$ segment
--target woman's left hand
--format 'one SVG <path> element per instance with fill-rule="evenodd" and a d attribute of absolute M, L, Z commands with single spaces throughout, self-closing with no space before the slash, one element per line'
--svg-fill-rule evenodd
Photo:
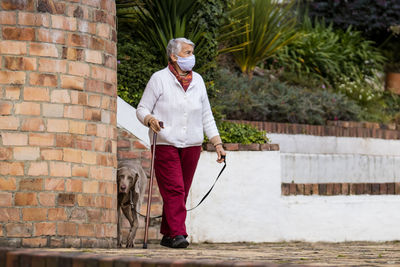
<path fill-rule="evenodd" d="M 224 158 L 221 156 L 226 156 L 226 153 L 224 149 L 222 144 L 219 144 L 215 146 L 216 152 L 218 156 L 217 162 L 220 163 L 224 162 Z"/>

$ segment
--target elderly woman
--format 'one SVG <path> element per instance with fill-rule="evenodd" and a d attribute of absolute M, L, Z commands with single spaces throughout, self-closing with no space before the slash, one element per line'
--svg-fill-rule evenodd
<path fill-rule="evenodd" d="M 222 156 L 226 154 L 211 110 L 204 81 L 200 75 L 192 70 L 195 64 L 194 43 L 186 38 L 178 38 L 168 41 L 167 52 L 169 62 L 167 67 L 153 74 L 146 87 L 141 100 L 137 108 L 137 117 L 142 123 L 153 131 L 158 133 L 158 137 L 155 152 L 155 172 L 160 192 L 163 199 L 163 212 L 160 232 L 164 235 L 160 244 L 172 248 L 186 248 L 189 244 L 186 239 L 187 235 L 185 223 L 187 210 L 185 206 L 188 194 L 200 155 L 201 147 L 204 138 L 203 131 L 215 147 L 218 157 L 216 162 L 223 162 Z M 163 128 L 159 126 L 159 121 L 163 122 Z M 151 131 L 149 130 L 150 139 L 152 139 Z"/>

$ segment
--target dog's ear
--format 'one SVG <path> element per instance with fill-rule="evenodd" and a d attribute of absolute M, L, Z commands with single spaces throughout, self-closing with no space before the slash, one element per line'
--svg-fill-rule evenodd
<path fill-rule="evenodd" d="M 143 182 L 144 183 L 146 183 L 147 179 L 146 179 L 147 177 L 145 171 L 141 168 L 139 168 L 137 173 L 136 176 L 135 191 L 139 196 L 142 192 L 141 191 L 144 186 Z"/>

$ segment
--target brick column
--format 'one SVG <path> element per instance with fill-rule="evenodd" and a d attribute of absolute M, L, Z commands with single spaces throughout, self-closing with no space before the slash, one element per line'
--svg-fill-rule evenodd
<path fill-rule="evenodd" d="M 117 138 L 116 121 L 116 55 L 115 0 L 74 0 L 64 1 L 42 0 L 1 0 L 0 5 L 0 218 L 0 246 L 49 247 L 109 247 L 115 245 L 116 231 L 116 186 L 115 182 Z"/>

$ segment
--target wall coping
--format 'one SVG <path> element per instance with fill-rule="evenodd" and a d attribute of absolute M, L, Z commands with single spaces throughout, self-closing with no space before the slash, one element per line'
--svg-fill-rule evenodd
<path fill-rule="evenodd" d="M 223 144 L 225 150 L 228 151 L 280 151 L 279 144 L 248 144 L 230 143 L 227 143 Z M 215 147 L 210 143 L 208 143 L 202 145 L 203 151 L 215 151 Z"/>
<path fill-rule="evenodd" d="M 272 122 L 256 121 L 234 120 L 228 120 L 232 122 L 249 124 L 268 133 L 291 134 L 313 135 L 318 136 L 352 137 L 389 139 L 400 140 L 400 124 L 382 124 L 370 122 L 361 122 L 339 121 L 327 121 L 327 125 L 314 125 L 304 124 L 284 123 Z"/>

